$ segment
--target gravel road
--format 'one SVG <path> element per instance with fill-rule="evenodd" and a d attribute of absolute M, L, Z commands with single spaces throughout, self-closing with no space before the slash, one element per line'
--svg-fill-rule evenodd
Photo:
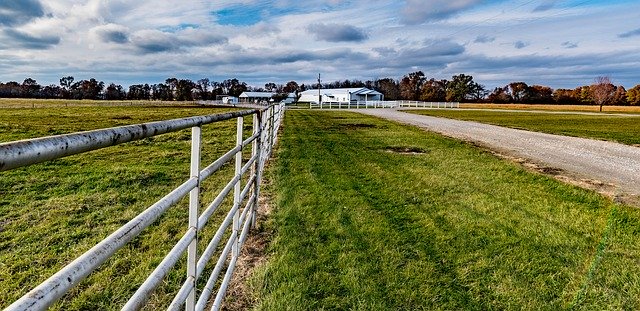
<path fill-rule="evenodd" d="M 615 185 L 617 191 L 636 196 L 640 194 L 640 148 L 611 142 L 526 131 L 479 123 L 411 114 L 391 109 L 365 109 L 363 110 L 352 110 L 362 113 L 416 126 L 448 136 L 470 141 L 510 156 L 523 158 L 535 163 L 541 164 L 549 167 L 563 170 L 577 176 Z"/>

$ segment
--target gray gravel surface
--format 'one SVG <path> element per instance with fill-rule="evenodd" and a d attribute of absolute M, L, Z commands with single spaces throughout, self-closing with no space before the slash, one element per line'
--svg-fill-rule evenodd
<path fill-rule="evenodd" d="M 366 109 L 362 110 L 352 110 L 362 113 L 416 126 L 448 136 L 474 142 L 486 147 L 511 156 L 520 157 L 553 168 L 561 169 L 576 175 L 612 184 L 622 191 L 632 195 L 640 195 L 640 148 L 611 142 L 526 131 L 479 123 L 411 114 L 389 109 Z"/>

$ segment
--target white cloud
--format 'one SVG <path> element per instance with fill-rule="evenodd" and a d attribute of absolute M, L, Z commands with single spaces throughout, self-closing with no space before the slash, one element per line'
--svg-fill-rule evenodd
<path fill-rule="evenodd" d="M 640 3 L 615 4 L 563 7 L 556 1 L 537 1 L 530 4 L 473 0 L 408 0 L 401 2 L 374 0 L 310 0 L 303 3 L 293 0 L 152 1 L 104 0 L 25 0 L 21 22 L 0 18 L 0 81 L 21 80 L 32 75 L 42 84 L 56 83 L 60 76 L 70 74 L 82 78 L 94 77 L 106 82 L 129 83 L 157 83 L 169 76 L 220 80 L 235 76 L 255 85 L 261 85 L 269 81 L 282 82 L 293 79 L 309 83 L 320 71 L 328 79 L 369 79 L 388 76 L 396 78 L 416 69 L 423 69 L 430 77 L 447 78 L 459 73 L 470 74 L 489 87 L 513 80 L 556 86 L 570 87 L 583 79 L 591 81 L 595 69 L 602 71 L 629 87 L 640 82 L 640 62 L 626 58 L 621 67 L 618 54 L 639 55 L 636 27 L 627 22 L 636 19 Z M 230 6 L 267 7 L 272 11 L 252 26 L 219 25 L 213 13 Z M 597 57 L 598 66 L 589 66 L 588 58 Z"/>

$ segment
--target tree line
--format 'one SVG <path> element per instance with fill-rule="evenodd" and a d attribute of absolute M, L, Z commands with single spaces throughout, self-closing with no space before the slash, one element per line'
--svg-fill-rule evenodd
<path fill-rule="evenodd" d="M 490 91 L 484 86 L 474 81 L 471 75 L 462 74 L 454 75 L 450 80 L 444 79 L 428 78 L 421 70 L 404 75 L 401 79 L 385 78 L 364 81 L 358 80 L 345 80 L 319 84 L 299 84 L 295 81 L 279 84 L 272 82 L 267 83 L 262 87 L 253 87 L 235 78 L 218 82 L 205 78 L 194 81 L 187 79 L 167 78 L 164 83 L 150 84 L 134 84 L 127 88 L 115 83 L 106 84 L 93 78 L 86 80 L 76 80 L 71 76 L 62 77 L 57 85 L 41 86 L 35 79 L 27 78 L 21 83 L 13 81 L 4 83 L 0 82 L 0 97 L 10 98 L 80 99 L 190 101 L 195 100 L 213 100 L 222 95 L 237 96 L 246 91 L 260 91 L 273 92 L 275 100 L 284 99 L 290 93 L 298 94 L 308 89 L 327 88 L 350 88 L 365 87 L 382 92 L 387 100 L 446 101 L 469 102 L 560 104 L 613 105 L 640 105 L 640 84 L 628 90 L 621 86 L 613 85 L 608 78 L 597 81 L 590 85 L 581 86 L 574 89 L 553 89 L 547 86 L 537 85 L 529 85 L 524 82 L 513 82 Z"/>

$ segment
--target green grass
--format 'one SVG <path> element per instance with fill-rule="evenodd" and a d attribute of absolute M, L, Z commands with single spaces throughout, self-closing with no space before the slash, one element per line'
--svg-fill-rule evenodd
<path fill-rule="evenodd" d="M 347 112 L 303 111 L 287 111 L 283 134 L 272 171 L 275 181 L 269 191 L 273 194 L 276 208 L 268 225 L 276 233 L 269 248 L 269 262 L 256 273 L 250 283 L 260 301 L 256 310 L 557 310 L 562 309 L 583 310 L 640 309 L 640 243 L 640 213 L 636 208 L 614 204 L 596 193 L 561 183 L 548 177 L 532 173 L 470 145 L 411 127 Z M 398 154 L 389 149 L 423 150 L 425 154 Z"/>
<path fill-rule="evenodd" d="M 86 99 L 82 100 L 60 99 L 34 99 L 12 98 L 0 98 L 0 108 L 37 108 L 70 107 L 98 107 L 121 106 L 173 106 L 171 107 L 193 105 L 195 102 L 158 101 L 142 100 L 90 100 Z"/>
<path fill-rule="evenodd" d="M 186 130 L 0 173 L 0 307 L 5 307 L 23 295 L 183 182 L 189 177 L 190 130 Z M 54 306 L 52 310 L 119 310 L 137 288 L 186 230 L 188 222 L 187 213 L 187 198 L 173 207 L 158 221 L 121 250 Z M 0 142 L 152 121 L 223 112 L 217 109 L 177 107 L 78 107 L 70 108 L 58 107 L 45 109 L 0 109 Z M 206 125 L 203 129 L 203 165 L 210 163 L 235 145 L 235 120 Z M 166 307 L 183 281 L 185 268 L 184 255 L 177 267 L 173 269 L 152 298 L 147 309 L 152 310 Z M 203 184 L 202 205 L 209 204 L 233 174 L 232 167 L 228 165 Z M 214 233 L 219 219 L 229 208 L 229 198 L 201 235 L 200 252 Z M 244 129 L 250 132 L 251 124 L 249 117 Z"/>
<path fill-rule="evenodd" d="M 486 111 L 448 110 L 412 110 L 407 112 L 424 115 L 479 122 L 514 128 L 547 133 L 612 141 L 631 145 L 640 144 L 640 117 L 608 115 L 597 115 L 560 114 L 513 112 Z"/>

